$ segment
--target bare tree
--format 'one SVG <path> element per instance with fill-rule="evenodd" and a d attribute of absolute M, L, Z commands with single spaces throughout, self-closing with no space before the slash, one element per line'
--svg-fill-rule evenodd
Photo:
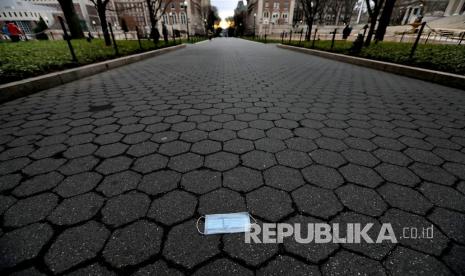
<path fill-rule="evenodd" d="M 111 40 L 110 35 L 108 29 L 108 23 L 106 17 L 107 7 L 110 1 L 111 0 L 91 0 L 91 1 L 94 5 L 97 11 L 99 18 L 105 43 L 105 45 L 110 46 L 111 44 Z"/>
<path fill-rule="evenodd" d="M 59 3 L 63 12 L 63 14 L 65 18 L 72 38 L 83 38 L 84 36 L 81 25 L 72 0 L 58 0 Z"/>
<path fill-rule="evenodd" d="M 376 31 L 375 38 L 376 41 L 383 41 L 386 30 L 390 22 L 396 0 L 386 0 L 386 2 L 383 9 L 380 17 L 378 26 Z"/>
<path fill-rule="evenodd" d="M 346 24 L 349 24 L 351 20 L 352 15 L 356 4 L 358 0 L 344 0 L 344 12 L 343 19 Z"/>
<path fill-rule="evenodd" d="M 384 0 L 365 0 L 366 2 L 368 12 L 369 16 L 369 25 L 370 23 L 369 29 L 366 40 L 365 41 L 365 46 L 369 46 L 371 42 L 374 32 L 379 14 L 383 6 L 384 2 Z"/>
<path fill-rule="evenodd" d="M 154 43 L 158 43 L 160 36 L 157 26 L 157 24 L 161 16 L 165 13 L 168 6 L 170 6 L 173 1 L 174 0 L 144 0 L 146 1 L 149 13 L 149 17 L 151 25 L 150 37 L 153 39 Z"/>
<path fill-rule="evenodd" d="M 309 41 L 311 36 L 312 29 L 314 20 L 319 7 L 320 1 L 321 0 L 299 0 L 301 5 L 304 16 L 305 21 L 308 27 L 307 33 L 306 36 L 306 40 Z"/>

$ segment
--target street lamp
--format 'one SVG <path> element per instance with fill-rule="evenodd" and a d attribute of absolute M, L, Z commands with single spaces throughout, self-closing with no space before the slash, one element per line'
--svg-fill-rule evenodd
<path fill-rule="evenodd" d="M 254 13 L 253 17 L 254 15 L 254 26 L 253 37 L 255 40 L 256 30 L 256 15 L 258 14 Z"/>
<path fill-rule="evenodd" d="M 207 19 L 205 18 L 204 17 L 204 22 L 205 32 L 205 36 L 208 37 L 207 23 Z"/>
<path fill-rule="evenodd" d="M 172 22 L 171 20 L 172 26 L 172 32 L 173 40 L 175 40 L 174 25 L 174 15 L 171 11 L 169 14 L 169 17 L 170 15 Z"/>
<path fill-rule="evenodd" d="M 188 2 L 186 1 L 185 0 L 183 4 L 184 6 L 186 17 L 186 21 L 187 37 L 188 41 L 190 41 L 189 28 L 189 24 L 188 26 L 189 21 L 188 16 L 188 11 L 187 6 L 188 8 Z"/>

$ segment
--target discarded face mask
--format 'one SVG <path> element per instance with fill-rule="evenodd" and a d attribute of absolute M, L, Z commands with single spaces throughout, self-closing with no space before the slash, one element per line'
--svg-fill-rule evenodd
<path fill-rule="evenodd" d="M 238 212 L 240 213 L 216 214 L 206 215 L 199 218 L 196 225 L 198 232 L 205 235 L 216 234 L 233 233 L 248 232 L 250 231 L 251 223 L 250 218 L 252 218 L 256 224 L 256 220 L 246 212 Z M 204 217 L 205 219 L 204 233 L 199 230 L 199 221 Z"/>

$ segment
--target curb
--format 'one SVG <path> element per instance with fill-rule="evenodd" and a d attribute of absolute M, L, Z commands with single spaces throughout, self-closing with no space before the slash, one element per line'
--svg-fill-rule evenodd
<path fill-rule="evenodd" d="M 431 82 L 460 89 L 465 90 L 465 76 L 449 73 L 415 67 L 380 61 L 350 56 L 342 54 L 333 53 L 317 50 L 286 45 L 278 44 L 276 47 L 290 50 L 313 55 L 321 57 L 370 68 L 396 74 L 409 77 Z"/>
<path fill-rule="evenodd" d="M 82 66 L 40 76 L 0 85 L 0 104 L 44 90 L 77 80 L 99 73 L 106 71 L 125 65 L 140 61 L 144 59 L 154 57 L 169 52 L 186 47 L 186 44 L 177 45 L 169 47 L 132 55 L 127 56 L 114 59 L 92 64 Z"/>

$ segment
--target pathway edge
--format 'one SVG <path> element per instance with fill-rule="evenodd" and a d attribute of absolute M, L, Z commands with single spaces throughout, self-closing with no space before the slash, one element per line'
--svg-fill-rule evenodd
<path fill-rule="evenodd" d="M 299 47 L 280 44 L 276 44 L 278 48 L 280 48 L 299 52 L 339 61 L 352 64 L 366 67 L 378 70 L 396 74 L 435 83 L 464 90 L 465 90 L 465 76 L 432 70 L 409 66 L 363 58 L 317 50 Z"/>
<path fill-rule="evenodd" d="M 187 47 L 185 43 L 178 45 L 150 51 L 118 58 L 96 63 L 86 65 L 74 68 L 22 80 L 0 85 L 0 103 L 2 103 L 33 94 L 37 92 L 55 87 L 67 83 L 77 80 L 99 73 L 113 69 L 121 66 L 126 65 L 140 61 L 144 59 L 153 57 L 179 49 Z"/>

